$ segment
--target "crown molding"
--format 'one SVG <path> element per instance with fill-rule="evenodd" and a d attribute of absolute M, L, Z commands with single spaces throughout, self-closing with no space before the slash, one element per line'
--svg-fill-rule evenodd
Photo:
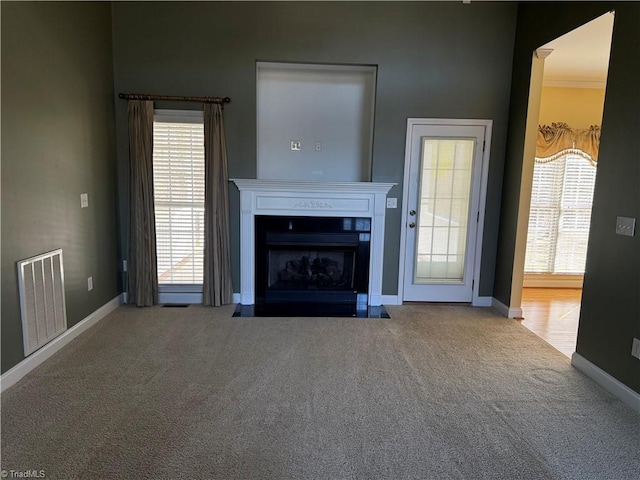
<path fill-rule="evenodd" d="M 547 58 L 554 50 L 555 49 L 547 48 L 539 48 L 535 50 L 536 57 L 543 60 Z"/>

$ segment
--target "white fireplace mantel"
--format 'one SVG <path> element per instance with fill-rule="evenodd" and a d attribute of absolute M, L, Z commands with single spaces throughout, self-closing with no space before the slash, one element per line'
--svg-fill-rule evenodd
<path fill-rule="evenodd" d="M 369 305 L 374 306 L 381 306 L 386 194 L 396 183 L 360 182 L 317 182 L 241 179 L 231 179 L 240 190 L 241 230 L 241 304 L 246 305 L 254 305 L 255 298 L 255 215 L 345 217 L 371 217 L 370 267 L 369 282 Z"/>

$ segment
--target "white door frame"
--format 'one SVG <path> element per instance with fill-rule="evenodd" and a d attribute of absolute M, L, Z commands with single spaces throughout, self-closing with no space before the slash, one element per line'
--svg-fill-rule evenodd
<path fill-rule="evenodd" d="M 435 125 L 442 126 L 485 126 L 485 131 L 484 145 L 481 172 L 481 176 L 478 225 L 475 246 L 475 257 L 473 269 L 473 289 L 472 306 L 491 306 L 492 296 L 480 297 L 479 292 L 482 245 L 483 239 L 490 152 L 490 146 L 493 121 L 484 119 L 447 119 L 425 118 L 407 118 L 407 127 L 404 170 L 401 229 L 398 287 L 398 303 L 402 304 L 404 293 L 404 279 L 406 260 L 406 227 L 408 223 L 409 181 L 411 153 L 411 147 L 413 139 L 413 127 L 419 125 L 431 126 Z"/>

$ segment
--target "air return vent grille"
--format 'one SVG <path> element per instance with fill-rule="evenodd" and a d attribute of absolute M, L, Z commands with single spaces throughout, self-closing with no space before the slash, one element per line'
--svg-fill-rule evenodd
<path fill-rule="evenodd" d="M 62 249 L 53 251 L 18 262 L 18 274 L 24 349 L 25 356 L 29 355 L 56 337 L 67 329 L 66 309 L 64 294 L 64 279 L 62 255 Z"/>

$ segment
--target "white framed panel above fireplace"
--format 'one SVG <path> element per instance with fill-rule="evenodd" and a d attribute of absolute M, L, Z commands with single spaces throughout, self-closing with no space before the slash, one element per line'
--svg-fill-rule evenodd
<path fill-rule="evenodd" d="M 395 183 L 363 182 L 321 182 L 239 179 L 232 179 L 240 191 L 240 229 L 241 249 L 240 253 L 241 269 L 241 304 L 252 306 L 255 302 L 255 215 L 338 217 L 371 217 L 371 229 L 368 301 L 370 306 L 380 306 L 382 302 L 382 284 L 386 196 Z"/>
<path fill-rule="evenodd" d="M 377 69 L 375 65 L 320 64 L 269 62 L 260 62 L 256 63 L 256 89 L 257 177 L 261 179 L 326 182 L 338 181 L 367 182 L 371 180 L 371 170 Z"/>

